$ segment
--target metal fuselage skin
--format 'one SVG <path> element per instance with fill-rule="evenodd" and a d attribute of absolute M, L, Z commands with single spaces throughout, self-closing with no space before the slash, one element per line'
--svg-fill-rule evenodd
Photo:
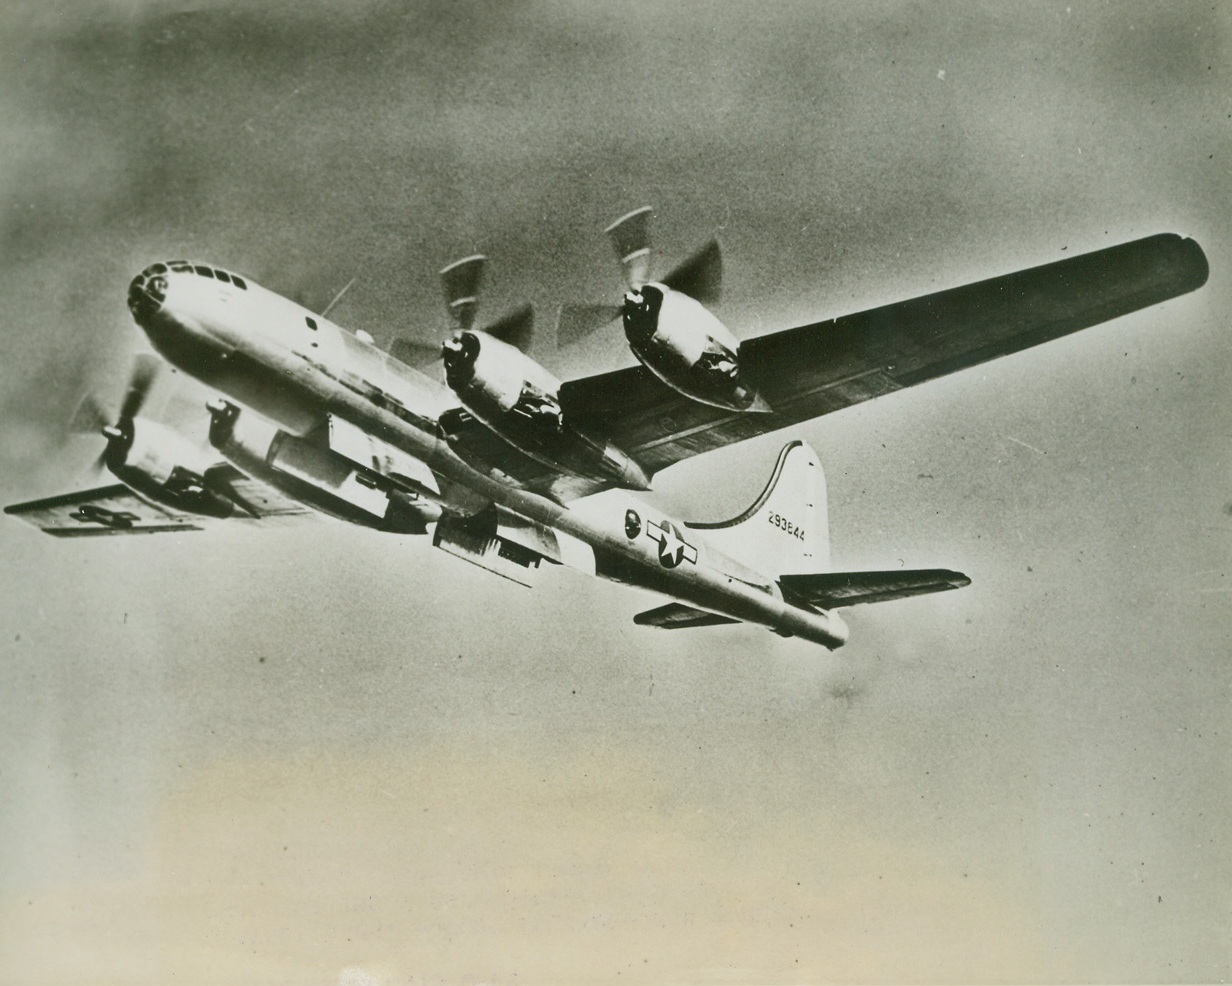
<path fill-rule="evenodd" d="M 474 512 L 476 500 L 487 500 L 590 547 L 597 576 L 658 592 L 695 607 L 835 648 L 846 641 L 847 627 L 835 614 L 802 608 L 785 601 L 772 573 L 758 573 L 708 547 L 695 531 L 620 490 L 563 504 L 483 473 L 456 455 L 436 426 L 442 413 L 459 405 L 456 396 L 444 386 L 309 310 L 248 280 L 211 267 L 155 264 L 134 281 L 128 298 L 134 317 L 161 355 L 183 371 L 295 433 L 304 435 L 330 413 L 419 460 L 447 482 L 441 483 L 441 506 L 464 514 Z M 626 522 L 631 512 L 639 518 L 636 531 Z"/>

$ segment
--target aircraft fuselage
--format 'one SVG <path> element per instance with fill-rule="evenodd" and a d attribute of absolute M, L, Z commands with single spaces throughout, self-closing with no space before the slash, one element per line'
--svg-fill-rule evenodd
<path fill-rule="evenodd" d="M 442 481 L 433 493 L 441 508 L 465 517 L 491 502 L 574 543 L 557 558 L 605 578 L 658 592 L 702 609 L 835 648 L 845 641 L 848 629 L 835 614 L 799 607 L 785 600 L 772 574 L 756 572 L 713 549 L 693 531 L 649 505 L 617 491 L 564 504 L 484 472 L 463 460 L 443 437 L 437 423 L 443 413 L 459 406 L 457 399 L 447 388 L 317 314 L 248 280 L 213 267 L 176 262 L 154 265 L 133 281 L 129 298 L 132 313 L 155 347 L 173 365 L 301 437 L 332 415 L 425 464 Z M 627 521 L 631 513 L 639 518 L 636 532 Z"/>

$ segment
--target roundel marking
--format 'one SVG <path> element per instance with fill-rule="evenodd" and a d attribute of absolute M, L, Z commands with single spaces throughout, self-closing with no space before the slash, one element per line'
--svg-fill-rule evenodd
<path fill-rule="evenodd" d="M 697 560 L 697 549 L 685 540 L 676 526 L 670 521 L 666 519 L 659 523 L 649 522 L 645 533 L 658 543 L 658 560 L 664 568 L 675 568 L 685 561 L 696 564 Z"/>

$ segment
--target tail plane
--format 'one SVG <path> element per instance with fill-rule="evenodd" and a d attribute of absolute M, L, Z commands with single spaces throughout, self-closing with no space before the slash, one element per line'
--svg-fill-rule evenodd
<path fill-rule="evenodd" d="M 971 582 L 963 573 L 943 569 L 836 572 L 831 570 L 826 481 L 817 453 L 803 441 L 792 441 L 782 449 L 766 487 L 749 508 L 727 521 L 686 524 L 689 529 L 700 532 L 709 545 L 736 561 L 775 580 L 785 602 L 808 611 L 826 611 L 867 603 L 880 602 L 964 587 Z M 677 602 L 635 616 L 636 623 L 675 630 L 738 621 L 684 605 Z"/>

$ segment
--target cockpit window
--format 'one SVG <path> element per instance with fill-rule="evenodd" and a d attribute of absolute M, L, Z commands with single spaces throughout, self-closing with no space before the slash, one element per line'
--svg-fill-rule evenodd
<path fill-rule="evenodd" d="M 180 273 L 190 273 L 232 284 L 242 290 L 247 290 L 247 285 L 244 279 L 238 275 L 229 273 L 225 271 L 199 264 L 195 264 L 182 260 L 172 260 L 156 263 L 146 270 L 145 274 L 164 274 L 169 271 Z"/>
<path fill-rule="evenodd" d="M 317 330 L 318 327 L 315 319 L 310 316 L 306 316 L 305 320 L 308 327 L 313 330 Z"/>

